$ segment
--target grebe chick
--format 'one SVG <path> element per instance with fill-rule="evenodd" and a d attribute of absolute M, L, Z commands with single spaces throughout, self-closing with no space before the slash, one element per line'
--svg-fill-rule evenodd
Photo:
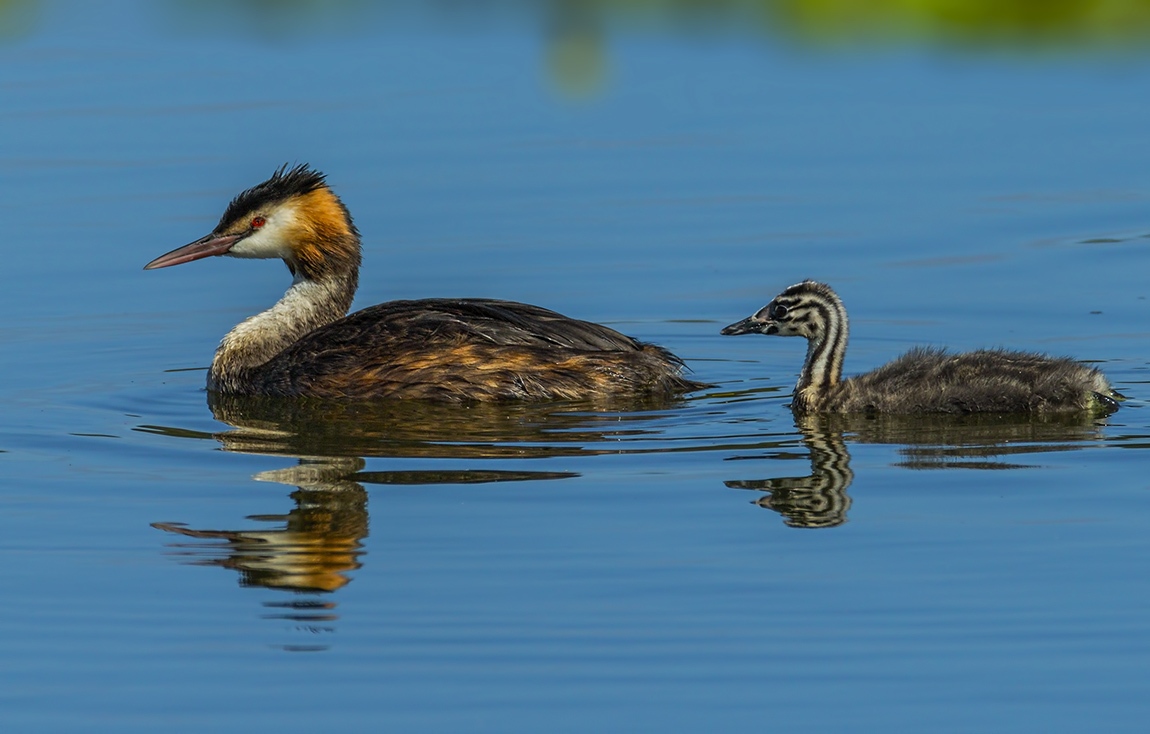
<path fill-rule="evenodd" d="M 848 338 L 848 318 L 839 296 L 828 285 L 807 280 L 784 290 L 756 314 L 722 329 L 724 335 L 759 333 L 783 336 L 801 336 L 808 339 L 807 355 L 790 405 L 795 413 L 880 413 L 903 414 L 930 413 L 1019 413 L 1040 414 L 1083 411 L 1112 413 L 1123 397 L 1114 391 L 1101 371 L 1066 358 L 1054 358 L 1040 354 L 996 349 L 953 354 L 943 349 L 918 347 L 872 372 L 842 380 L 842 366 Z"/>
<path fill-rule="evenodd" d="M 347 398 L 420 398 L 459 402 L 513 399 L 598 399 L 641 394 L 671 395 L 705 386 L 682 377 L 683 362 L 664 348 L 637 341 L 605 326 L 573 319 L 536 306 L 490 299 L 431 299 L 382 303 L 346 316 L 356 290 L 361 259 L 360 238 L 347 209 L 326 183 L 324 175 L 303 164 L 290 169 L 285 165 L 267 180 L 233 198 L 215 229 L 203 238 L 156 258 L 144 269 L 157 269 L 218 255 L 243 258 L 283 259 L 295 280 L 282 299 L 271 308 L 238 324 L 220 343 L 208 372 L 207 389 L 226 394 Z"/>

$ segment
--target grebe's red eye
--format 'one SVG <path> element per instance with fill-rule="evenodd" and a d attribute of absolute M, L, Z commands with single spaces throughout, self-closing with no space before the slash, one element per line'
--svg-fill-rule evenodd
<path fill-rule="evenodd" d="M 251 220 L 251 226 L 253 229 L 263 227 L 266 223 L 266 218 L 258 216 Z"/>

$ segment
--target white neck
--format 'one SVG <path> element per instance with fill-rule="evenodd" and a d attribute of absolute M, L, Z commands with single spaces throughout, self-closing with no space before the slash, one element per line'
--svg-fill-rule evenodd
<path fill-rule="evenodd" d="M 344 316 L 347 312 L 354 294 L 354 285 L 350 285 L 345 278 L 334 277 L 321 280 L 314 280 L 297 278 L 279 301 L 271 308 L 247 319 L 236 326 L 223 338 L 217 350 L 209 372 L 208 385 L 209 389 L 227 392 L 242 392 L 238 381 L 242 381 L 242 373 L 266 363 L 305 335 Z"/>

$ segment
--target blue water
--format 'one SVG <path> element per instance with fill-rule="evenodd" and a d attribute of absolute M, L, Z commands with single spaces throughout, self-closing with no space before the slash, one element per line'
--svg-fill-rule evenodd
<path fill-rule="evenodd" d="M 1150 343 L 1149 57 L 1138 44 L 1090 38 L 1031 48 L 1022 36 L 959 44 L 933 36 L 835 43 L 816 40 L 739 2 L 697 15 L 668 6 L 527 4 L 125 2 L 22 2 L 0 5 L 0 205 L 5 269 L 0 328 L 0 726 L 6 731 L 724 731 L 766 727 L 786 731 L 1141 731 L 1150 709 L 1150 594 L 1147 590 Z M 221 334 L 277 299 L 290 278 L 278 263 L 216 259 L 149 273 L 144 263 L 211 230 L 230 197 L 290 161 L 323 169 L 354 215 L 366 246 L 357 307 L 400 297 L 488 296 L 532 302 L 668 346 L 714 387 L 676 402 L 600 411 L 589 405 L 323 410 L 208 404 L 203 371 Z M 1130 399 L 1117 414 L 1099 421 L 880 421 L 798 426 L 785 405 L 805 348 L 798 340 L 719 337 L 718 329 L 754 311 L 785 286 L 809 276 L 834 284 L 853 315 L 848 372 L 869 370 L 915 344 L 1036 349 L 1095 362 Z"/>

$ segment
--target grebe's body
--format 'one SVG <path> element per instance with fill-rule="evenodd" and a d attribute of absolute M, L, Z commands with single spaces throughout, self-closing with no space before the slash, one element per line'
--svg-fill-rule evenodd
<path fill-rule="evenodd" d="M 452 401 L 523 399 L 597 399 L 628 395 L 681 393 L 704 386 L 682 377 L 683 362 L 665 349 L 635 340 L 607 327 L 573 319 L 542 308 L 514 302 L 483 299 L 432 299 L 383 303 L 346 316 L 357 287 L 360 262 L 359 235 L 346 208 L 325 183 L 323 175 L 305 166 L 280 169 L 267 181 L 240 194 L 231 202 L 215 230 L 204 238 L 155 259 L 145 269 L 166 267 L 216 255 L 249 258 L 281 258 L 295 278 L 284 297 L 269 310 L 245 320 L 224 337 L 209 368 L 208 389 L 231 394 L 340 398 L 421 398 Z"/>
<path fill-rule="evenodd" d="M 757 313 L 721 330 L 726 335 L 757 333 L 785 336 L 801 336 L 808 339 L 808 352 L 790 405 L 795 413 L 1019 413 L 1042 414 L 1086 411 L 1108 413 L 1116 409 L 1121 397 L 1098 370 L 1066 358 L 1053 358 L 1041 354 L 994 349 L 952 354 L 943 349 L 917 348 L 871 372 L 843 380 L 842 370 L 848 335 L 847 313 L 837 294 L 827 285 L 809 280 L 789 287 Z"/>
<path fill-rule="evenodd" d="M 235 331 L 224 340 L 209 373 L 209 389 L 235 394 L 353 398 L 390 397 L 457 401 L 517 399 L 569 399 L 650 393 L 674 394 L 697 386 L 679 376 L 681 363 L 665 349 L 631 339 L 607 327 L 567 318 L 551 311 L 521 303 L 479 299 L 428 299 L 390 302 L 370 307 L 303 334 L 300 338 L 261 361 L 268 352 L 245 355 L 235 347 Z"/>

